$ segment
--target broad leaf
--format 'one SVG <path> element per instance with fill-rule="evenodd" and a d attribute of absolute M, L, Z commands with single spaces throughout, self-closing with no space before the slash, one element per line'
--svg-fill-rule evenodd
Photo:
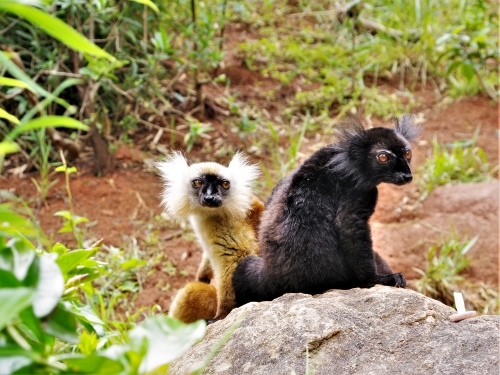
<path fill-rule="evenodd" d="M 4 356 L 0 348 L 0 368 L 3 374 L 11 374 L 18 370 L 25 368 L 33 363 L 33 359 L 29 357 L 27 352 L 23 351 L 25 353 L 19 354 L 13 354 L 9 353 Z"/>
<path fill-rule="evenodd" d="M 94 313 L 90 307 L 86 305 L 84 306 L 78 306 L 73 303 L 67 302 L 63 302 L 64 306 L 65 306 L 66 310 L 72 312 L 78 319 L 86 322 L 92 324 L 104 325 L 103 321 Z"/>
<path fill-rule="evenodd" d="M 0 235 L 5 236 L 13 236 L 19 233 L 29 236 L 36 234 L 36 232 L 31 222 L 23 217 L 12 212 L 8 204 L 0 204 Z"/>
<path fill-rule="evenodd" d="M 39 279 L 36 288 L 36 292 L 33 304 L 34 313 L 39 318 L 48 315 L 56 306 L 64 291 L 64 278 L 58 265 L 50 256 L 47 255 L 40 257 L 40 270 Z"/>
<path fill-rule="evenodd" d="M 87 357 L 82 356 L 79 358 L 70 358 L 62 361 L 68 366 L 69 373 L 88 374 L 122 374 L 124 369 L 123 365 L 118 361 L 95 353 Z"/>
<path fill-rule="evenodd" d="M 74 316 L 70 312 L 66 311 L 63 305 L 59 304 L 57 308 L 53 314 L 51 314 L 50 319 L 44 328 L 45 332 L 58 338 L 63 341 L 73 344 L 77 344 L 79 340 L 76 330 L 77 329 L 76 320 Z"/>
<path fill-rule="evenodd" d="M 67 275 L 71 270 L 96 253 L 97 249 L 92 249 L 86 250 L 80 249 L 82 250 L 76 250 L 68 252 L 58 257 L 56 261 L 64 275 Z"/>
<path fill-rule="evenodd" d="M 131 348 L 142 347 L 145 337 L 149 343 L 147 353 L 141 364 L 140 372 L 150 372 L 159 367 L 169 363 L 188 349 L 195 343 L 203 338 L 205 334 L 206 325 L 205 321 L 200 321 L 190 324 L 185 324 L 180 321 L 164 315 L 158 315 L 145 321 L 131 331 L 129 335 Z"/>
<path fill-rule="evenodd" d="M 12 263 L 13 269 L 10 270 L 16 277 L 20 282 L 24 280 L 33 261 L 36 255 L 31 243 L 24 238 L 15 238 L 10 240 L 7 244 L 8 249 L 9 247 L 12 254 Z M 7 249 L 1 253 L 2 258 L 6 255 Z"/>
<path fill-rule="evenodd" d="M 32 300 L 34 296 L 34 290 L 31 288 L 21 287 L 16 288 L 4 288 L 0 289 L 0 331 L 4 328 L 10 320 L 17 316 L 20 312 L 26 308 L 31 305 Z"/>

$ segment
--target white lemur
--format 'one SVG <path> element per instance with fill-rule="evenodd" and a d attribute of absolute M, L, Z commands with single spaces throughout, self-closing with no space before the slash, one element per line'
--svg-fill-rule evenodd
<path fill-rule="evenodd" d="M 338 141 L 317 151 L 296 170 L 278 183 L 266 204 L 259 230 L 260 257 L 250 256 L 239 264 L 233 278 L 233 284 L 238 306 L 251 301 L 271 300 L 286 293 L 295 292 L 317 294 L 333 288 L 369 287 L 378 284 L 400 287 L 406 287 L 405 277 L 400 273 L 394 274 L 380 256 L 373 251 L 370 229 L 368 222 L 375 209 L 378 194 L 377 185 L 383 182 L 402 185 L 412 181 L 410 166 L 412 155 L 410 143 L 421 132 L 409 116 L 405 116 L 391 128 L 374 128 L 365 130 L 359 122 L 353 120 L 340 131 Z"/>
<path fill-rule="evenodd" d="M 164 190 L 162 196 L 162 203 L 168 214 L 176 220 L 189 219 L 203 250 L 203 259 L 197 274 L 198 281 L 190 283 L 178 292 L 170 308 L 169 314 L 185 322 L 189 322 L 201 319 L 222 319 L 236 306 L 236 302 L 232 283 L 232 277 L 238 263 L 248 256 L 259 254 L 256 233 L 264 206 L 253 194 L 251 186 L 259 174 L 258 166 L 249 164 L 246 158 L 240 153 L 235 154 L 228 167 L 212 162 L 195 163 L 189 166 L 181 153 L 175 153 L 164 161 L 158 163 L 157 167 L 164 182 Z M 215 287 L 208 284 L 213 276 Z"/>

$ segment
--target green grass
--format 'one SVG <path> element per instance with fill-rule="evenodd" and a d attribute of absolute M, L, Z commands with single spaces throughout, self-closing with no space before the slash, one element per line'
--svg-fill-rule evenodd
<path fill-rule="evenodd" d="M 443 145 L 438 143 L 435 139 L 432 141 L 433 151 L 432 155 L 419 170 L 424 188 L 424 194 L 426 195 L 436 187 L 451 183 L 466 183 L 479 182 L 491 179 L 498 168 L 490 165 L 482 148 L 476 146 L 475 141 L 478 131 L 472 140 Z"/>
<path fill-rule="evenodd" d="M 459 284 L 465 280 L 462 274 L 470 265 L 470 259 L 466 254 L 474 245 L 478 238 L 477 236 L 470 240 L 458 240 L 454 230 L 451 238 L 447 239 L 440 245 L 433 246 L 428 250 L 427 257 L 427 267 L 425 271 L 415 268 L 415 270 L 423 277 L 417 281 L 417 289 L 420 293 L 438 300 L 452 307 L 454 301 L 453 292 L 459 290 Z"/>

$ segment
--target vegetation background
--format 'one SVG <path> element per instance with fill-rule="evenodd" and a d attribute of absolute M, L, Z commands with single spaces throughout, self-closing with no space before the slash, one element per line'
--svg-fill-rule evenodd
<path fill-rule="evenodd" d="M 152 164 L 172 149 L 183 149 L 191 161 L 213 160 L 225 163 L 236 150 L 243 150 L 262 166 L 263 176 L 256 187 L 263 200 L 277 181 L 315 150 L 329 143 L 338 121 L 355 114 L 369 126 L 385 124 L 396 115 L 411 111 L 429 134 L 417 146 L 417 181 L 410 190 L 382 190 L 378 221 L 396 206 L 398 222 L 418 218 L 418 209 L 437 186 L 453 183 L 472 183 L 498 178 L 498 132 L 490 119 L 497 117 L 498 83 L 498 4 L 494 1 L 465 0 L 429 1 L 307 1 L 285 0 L 217 1 L 183 0 L 160 1 L 142 0 L 0 0 L 0 168 L 1 174 L 0 235 L 0 368 L 12 373 L 164 373 L 172 359 L 204 336 L 205 324 L 184 325 L 163 315 L 173 293 L 193 276 L 200 255 L 191 230 L 170 221 L 158 208 L 158 186 Z M 495 283 L 465 277 L 473 265 L 468 256 L 479 238 L 475 233 L 461 234 L 454 229 L 417 253 L 424 266 L 414 271 L 413 288 L 453 306 L 452 291 L 463 290 L 472 306 L 481 313 L 498 313 L 499 301 Z M 443 124 L 434 130 L 427 122 L 435 116 Z M 479 254 L 497 263 L 499 254 Z"/>

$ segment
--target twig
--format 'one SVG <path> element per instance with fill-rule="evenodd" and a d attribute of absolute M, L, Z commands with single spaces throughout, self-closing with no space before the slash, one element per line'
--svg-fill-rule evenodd
<path fill-rule="evenodd" d="M 86 78 L 86 77 L 80 74 L 66 72 L 62 72 L 54 70 L 42 70 L 38 73 L 43 74 L 59 76 L 62 76 L 72 78 L 76 78 L 81 79 Z"/>
<path fill-rule="evenodd" d="M 1 30 L 0 31 L 0 35 L 3 35 L 5 33 L 16 24 L 20 21 L 20 18 L 19 18 L 15 20 L 9 25 L 5 28 Z"/>
<path fill-rule="evenodd" d="M 387 27 L 381 24 L 374 21 L 359 17 L 358 20 L 364 27 L 372 31 L 382 32 L 385 33 L 394 38 L 399 38 L 403 36 L 404 34 L 402 31 Z"/>
<path fill-rule="evenodd" d="M 170 91 L 170 90 L 176 82 L 177 82 L 184 72 L 189 65 L 189 61 L 186 61 L 177 73 L 172 79 L 166 87 L 166 92 Z"/>
<path fill-rule="evenodd" d="M 184 136 L 185 135 L 181 132 L 174 129 L 167 128 L 161 127 L 152 123 L 137 117 L 137 120 L 142 123 L 149 126 L 153 127 L 154 129 L 161 130 L 171 133 Z"/>
<path fill-rule="evenodd" d="M 105 79 L 105 82 L 107 82 L 113 90 L 126 97 L 128 100 L 132 101 L 135 99 L 130 94 L 122 90 L 117 86 L 109 79 Z"/>

